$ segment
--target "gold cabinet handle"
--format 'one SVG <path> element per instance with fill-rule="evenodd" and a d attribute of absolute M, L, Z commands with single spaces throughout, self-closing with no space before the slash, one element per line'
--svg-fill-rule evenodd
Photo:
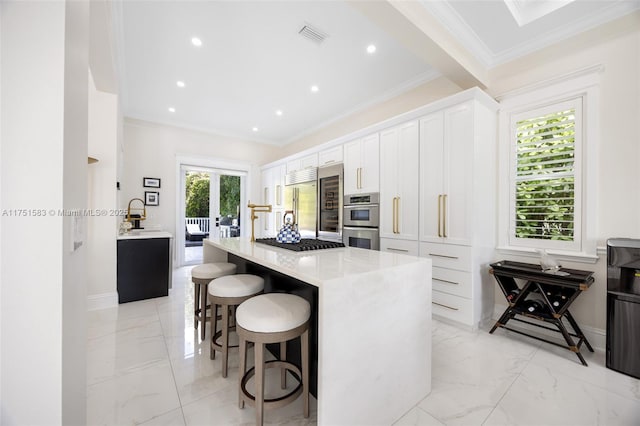
<path fill-rule="evenodd" d="M 442 279 L 434 278 L 432 278 L 433 281 L 437 281 L 442 282 L 448 284 L 455 285 L 459 285 L 459 283 L 457 282 L 450 281 Z"/>
<path fill-rule="evenodd" d="M 442 219 L 443 227 L 443 237 L 446 238 L 447 238 L 447 232 L 446 228 L 447 216 L 446 211 L 447 207 L 447 194 L 444 194 L 443 197 L 443 221 Z"/>
<path fill-rule="evenodd" d="M 438 219 L 437 217 L 438 225 L 438 237 L 442 237 L 441 226 L 441 214 L 442 198 L 442 194 L 439 194 L 438 197 Z"/>
<path fill-rule="evenodd" d="M 357 189 L 362 189 L 362 168 L 358 167 L 360 168 L 357 168 Z"/>
<path fill-rule="evenodd" d="M 396 206 L 396 230 L 398 234 L 400 234 L 399 223 L 399 216 L 400 210 L 399 212 L 400 206 L 400 197 L 397 197 Z"/>
<path fill-rule="evenodd" d="M 432 302 L 432 304 L 446 308 L 451 310 L 458 311 L 459 309 L 435 302 Z"/>
<path fill-rule="evenodd" d="M 281 205 L 281 185 L 276 185 L 276 203 L 277 205 Z"/>
<path fill-rule="evenodd" d="M 393 197 L 392 206 L 392 231 L 395 235 L 397 232 L 396 222 L 397 212 L 397 207 L 396 200 L 397 202 L 397 197 Z"/>

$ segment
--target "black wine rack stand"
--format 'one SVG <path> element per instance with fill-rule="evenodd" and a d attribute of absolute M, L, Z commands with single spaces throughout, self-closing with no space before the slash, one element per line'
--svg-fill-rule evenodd
<path fill-rule="evenodd" d="M 502 261 L 491 264 L 490 272 L 496 279 L 509 305 L 490 331 L 491 335 L 498 327 L 567 349 L 575 353 L 583 365 L 587 367 L 587 363 L 580 352 L 580 347 L 584 343 L 590 352 L 594 351 L 575 320 L 569 311 L 569 307 L 581 293 L 589 288 L 594 281 L 593 272 L 560 268 L 556 271 L 550 272 L 543 272 L 540 265 L 508 261 Z M 560 332 L 566 343 L 562 344 L 524 331 L 507 327 L 507 323 L 511 320 L 517 321 L 556 332 Z M 569 332 L 563 321 L 563 317 L 567 320 L 574 332 Z M 515 279 L 525 280 L 525 285 L 519 286 Z M 541 323 L 552 324 L 555 328 L 549 327 Z M 533 323 L 530 319 L 537 320 Z"/>

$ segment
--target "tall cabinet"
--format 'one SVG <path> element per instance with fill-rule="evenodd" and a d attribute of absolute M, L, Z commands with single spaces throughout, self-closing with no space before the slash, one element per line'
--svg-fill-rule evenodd
<path fill-rule="evenodd" d="M 418 255 L 419 222 L 418 218 L 419 198 L 418 188 L 419 170 L 419 132 L 418 121 L 414 120 L 380 132 L 380 222 L 381 250 L 403 252 L 409 254 Z"/>
<path fill-rule="evenodd" d="M 482 91 L 471 91 L 472 96 L 467 100 L 425 116 L 419 120 L 420 132 L 420 256 L 431 258 L 433 263 L 433 314 L 476 328 L 492 315 L 494 285 L 488 274 L 488 263 L 494 259 L 496 208 L 496 120 L 497 103 Z"/>
<path fill-rule="evenodd" d="M 259 213 L 256 223 L 256 235 L 264 238 L 269 237 L 275 237 L 279 229 L 281 228 L 285 206 L 284 193 L 284 189 L 286 170 L 286 165 L 282 164 L 262 170 L 261 178 L 262 186 L 262 190 L 260 203 L 272 205 L 272 213 Z"/>

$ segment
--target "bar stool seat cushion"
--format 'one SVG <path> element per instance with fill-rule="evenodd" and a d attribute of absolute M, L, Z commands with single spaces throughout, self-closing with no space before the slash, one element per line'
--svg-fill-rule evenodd
<path fill-rule="evenodd" d="M 236 311 L 236 321 L 238 325 L 248 331 L 262 333 L 276 333 L 291 330 L 305 323 L 310 317 L 310 304 L 304 299 L 296 295 L 281 293 L 269 293 L 256 296 L 240 304 Z"/>
<path fill-rule="evenodd" d="M 239 274 L 235 275 L 229 275 L 218 278 L 212 281 L 208 287 L 208 291 L 211 296 L 222 297 L 230 297 L 232 298 L 249 296 L 261 292 L 264 288 L 264 279 L 259 276 L 247 274 Z"/>
<path fill-rule="evenodd" d="M 193 268 L 191 271 L 192 278 L 199 279 L 210 279 L 212 280 L 217 278 L 235 273 L 237 267 L 234 263 L 220 262 L 214 263 L 208 263 L 199 265 Z"/>

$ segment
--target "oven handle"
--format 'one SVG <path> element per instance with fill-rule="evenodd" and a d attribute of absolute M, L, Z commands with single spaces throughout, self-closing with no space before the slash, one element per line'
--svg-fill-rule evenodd
<path fill-rule="evenodd" d="M 379 204 L 349 204 L 351 205 L 346 205 L 345 204 L 344 209 L 365 208 L 374 208 L 379 207 Z"/>
<path fill-rule="evenodd" d="M 344 226 L 343 228 L 344 230 L 361 231 L 379 231 L 379 228 L 377 227 L 356 227 Z"/>

